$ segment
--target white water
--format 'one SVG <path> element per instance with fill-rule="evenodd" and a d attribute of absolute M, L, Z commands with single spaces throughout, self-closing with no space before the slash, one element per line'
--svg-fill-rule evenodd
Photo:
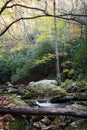
<path fill-rule="evenodd" d="M 40 102 L 37 100 L 34 101 L 36 105 L 40 107 L 51 108 L 60 108 L 65 106 L 65 104 L 52 103 L 48 102 L 50 101 L 44 102 Z"/>

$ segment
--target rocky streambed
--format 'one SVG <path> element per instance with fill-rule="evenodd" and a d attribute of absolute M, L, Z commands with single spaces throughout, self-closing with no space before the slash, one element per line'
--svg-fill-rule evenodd
<path fill-rule="evenodd" d="M 54 80 L 42 80 L 44 81 L 35 82 L 37 83 L 33 82 L 26 86 L 22 84 L 20 85 L 14 85 L 10 84 L 0 85 L 0 95 L 1 93 L 0 100 L 0 107 L 22 107 L 26 107 L 39 108 L 37 107 L 44 108 L 64 108 L 68 109 L 69 108 L 74 110 L 79 109 L 77 110 L 82 110 L 87 111 L 87 86 L 85 85 L 84 84 L 83 88 L 79 86 L 74 83 L 66 86 L 64 83 L 62 86 L 57 86 L 57 82 Z M 54 115 L 56 116 L 48 115 L 49 116 L 44 115 L 36 116 L 32 115 L 26 115 L 28 116 L 23 115 L 19 116 L 7 115 L 7 118 L 8 120 L 4 122 L 9 122 L 7 126 L 5 123 L 3 123 L 6 117 L 3 117 L 6 115 L 1 115 L 0 119 L 1 117 L 0 123 L 3 130 L 7 128 L 3 128 L 6 127 L 7 127 L 8 130 L 58 130 L 62 129 L 69 130 L 78 130 L 76 129 L 82 130 L 86 130 L 87 128 L 87 126 L 86 119 L 72 117 L 70 116 L 60 116 Z M 10 120 L 8 119 L 11 118 Z"/>

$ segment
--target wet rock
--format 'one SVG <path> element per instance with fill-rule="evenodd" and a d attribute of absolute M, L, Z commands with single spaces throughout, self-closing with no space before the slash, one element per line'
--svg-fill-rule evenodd
<path fill-rule="evenodd" d="M 10 92 L 8 93 L 13 92 L 11 93 L 16 92 L 14 88 L 13 87 L 9 87 L 5 89 L 8 91 L 6 92 Z"/>
<path fill-rule="evenodd" d="M 49 80 L 45 79 L 37 82 L 30 82 L 28 86 L 27 87 L 28 90 L 30 87 L 36 87 L 40 86 L 42 89 L 51 88 L 57 87 L 57 83 L 56 80 Z"/>
<path fill-rule="evenodd" d="M 68 92 L 72 92 L 77 91 L 78 87 L 75 83 L 70 84 L 72 85 L 67 86 L 66 91 Z"/>
<path fill-rule="evenodd" d="M 87 110 L 87 106 L 85 105 L 81 105 L 75 102 L 74 104 L 67 105 L 66 108 L 76 109 L 83 110 Z"/>
<path fill-rule="evenodd" d="M 9 83 L 11 82 L 6 82 L 5 85 L 9 87 L 13 87 L 13 84 Z"/>
<path fill-rule="evenodd" d="M 22 95 L 25 94 L 25 90 L 26 91 L 24 87 L 20 86 L 18 89 L 18 94 Z"/>

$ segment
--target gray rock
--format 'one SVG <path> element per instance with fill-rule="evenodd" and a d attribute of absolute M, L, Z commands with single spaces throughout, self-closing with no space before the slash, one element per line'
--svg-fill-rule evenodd
<path fill-rule="evenodd" d="M 8 93 L 13 92 L 16 90 L 14 88 L 10 87 L 8 89 L 7 87 L 7 92 L 10 92 Z"/>
<path fill-rule="evenodd" d="M 31 87 L 38 87 L 39 86 L 43 89 L 48 88 L 52 88 L 57 87 L 57 83 L 56 80 L 51 80 L 43 79 L 45 80 L 41 80 L 37 82 L 30 82 L 28 86 L 27 85 L 27 89 Z"/>
<path fill-rule="evenodd" d="M 6 82 L 5 85 L 9 87 L 13 87 L 13 84 L 9 83 L 11 82 Z"/>
<path fill-rule="evenodd" d="M 18 89 L 18 94 L 22 94 L 21 95 L 25 94 L 25 88 L 24 88 L 20 86 Z"/>
<path fill-rule="evenodd" d="M 78 87 L 75 83 L 70 84 L 72 85 L 67 86 L 66 90 L 69 92 L 75 91 L 79 88 Z"/>

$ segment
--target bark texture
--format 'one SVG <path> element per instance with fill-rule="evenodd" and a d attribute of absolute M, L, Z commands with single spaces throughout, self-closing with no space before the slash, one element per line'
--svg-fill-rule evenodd
<path fill-rule="evenodd" d="M 86 93 L 82 93 L 78 94 L 80 93 L 76 94 L 74 92 L 74 94 L 62 96 L 63 97 L 59 97 L 59 95 L 57 96 L 52 97 L 50 100 L 50 102 L 55 103 L 61 103 L 73 101 L 87 101 L 87 94 Z"/>
<path fill-rule="evenodd" d="M 71 116 L 78 117 L 87 118 L 87 111 L 79 110 L 75 109 L 61 108 L 39 108 L 25 107 L 18 107 L 12 108 L 4 107 L 0 107 L 0 114 L 6 114 L 21 115 L 60 115 Z"/>

